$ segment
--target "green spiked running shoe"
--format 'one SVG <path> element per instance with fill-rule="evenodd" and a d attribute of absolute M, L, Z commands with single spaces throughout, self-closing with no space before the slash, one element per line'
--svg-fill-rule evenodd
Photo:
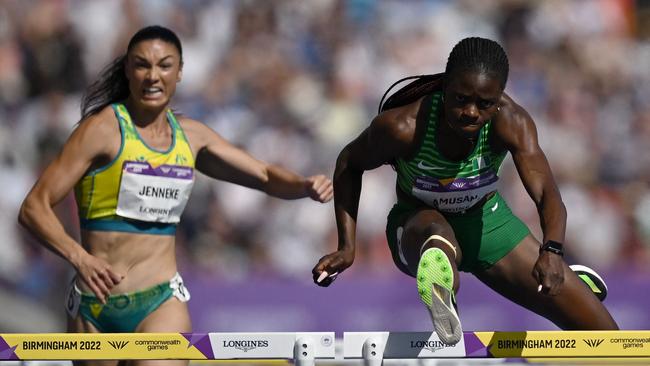
<path fill-rule="evenodd" d="M 429 248 L 423 253 L 419 262 L 417 273 L 417 282 L 419 294 L 421 299 L 430 311 L 435 330 L 441 341 L 447 345 L 453 345 L 459 342 L 462 336 L 462 330 L 460 322 L 455 306 L 455 296 L 453 290 L 453 271 L 449 260 L 445 253 L 439 248 Z"/>
<path fill-rule="evenodd" d="M 586 266 L 580 265 L 569 265 L 570 269 L 574 271 L 578 276 L 596 296 L 601 302 L 606 298 L 608 291 L 607 285 L 601 277 L 592 269 Z"/>

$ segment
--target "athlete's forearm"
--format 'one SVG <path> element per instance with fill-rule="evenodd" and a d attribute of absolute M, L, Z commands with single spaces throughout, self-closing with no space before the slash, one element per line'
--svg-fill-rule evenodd
<path fill-rule="evenodd" d="M 540 223 L 543 233 L 543 242 L 551 240 L 564 243 L 567 217 L 567 212 L 558 191 L 554 194 L 544 194 L 541 201 L 538 205 L 538 210 L 540 218 Z"/>
<path fill-rule="evenodd" d="M 356 228 L 356 217 L 352 217 L 345 209 L 335 204 L 335 211 L 337 224 L 338 238 L 338 251 L 347 251 L 353 253 L 355 252 Z"/>
<path fill-rule="evenodd" d="M 338 236 L 338 249 L 353 252 L 355 251 L 356 223 L 362 183 L 362 171 L 350 168 L 345 160 L 340 157 L 338 161 L 333 183 L 334 187 L 334 202 Z"/>
<path fill-rule="evenodd" d="M 66 233 L 61 223 L 56 216 L 50 205 L 37 203 L 36 199 L 28 197 L 23 203 L 21 207 L 18 219 L 21 225 L 35 235 L 44 246 L 70 263 L 77 268 L 81 257 L 86 253 L 82 246 Z"/>
<path fill-rule="evenodd" d="M 278 165 L 269 165 L 267 168 L 267 180 L 265 183 L 263 191 L 272 196 L 284 199 L 300 199 L 308 196 L 306 178 Z"/>

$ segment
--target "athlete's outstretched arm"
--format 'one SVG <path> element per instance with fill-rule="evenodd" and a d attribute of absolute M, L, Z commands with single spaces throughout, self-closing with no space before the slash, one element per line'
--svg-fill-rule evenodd
<path fill-rule="evenodd" d="M 118 141 L 114 149 L 119 149 L 119 132 L 115 126 L 115 131 L 111 131 L 109 126 L 117 125 L 114 120 L 107 124 L 101 113 L 81 123 L 72 134 L 57 157 L 48 165 L 23 202 L 19 215 L 19 222 L 37 237 L 51 250 L 72 264 L 79 276 L 102 302 L 110 293 L 110 289 L 121 281 L 123 276 L 115 272 L 104 260 L 91 255 L 71 237 L 67 234 L 52 208 L 66 196 L 95 160 L 100 157 L 110 160 L 111 152 L 110 135 L 117 136 Z"/>
<path fill-rule="evenodd" d="M 538 143 L 536 127 L 530 115 L 521 107 L 509 98 L 509 102 L 502 107 L 497 121 L 497 134 L 511 153 L 516 167 L 523 184 L 536 206 L 539 214 L 544 237 L 543 242 L 550 240 L 564 243 L 567 214 L 548 162 Z M 547 251 L 542 251 L 535 266 L 534 273 L 543 291 L 553 295 L 557 294 L 564 280 L 561 256 Z"/>
<path fill-rule="evenodd" d="M 196 152 L 196 169 L 213 178 L 233 183 L 262 191 L 272 196 L 287 199 L 297 199 L 307 197 L 319 202 L 327 202 L 333 197 L 332 181 L 323 175 L 304 177 L 278 165 L 270 164 L 255 158 L 245 151 L 231 144 L 216 132 L 200 122 L 187 119 L 182 119 L 183 128 Z"/>
<path fill-rule="evenodd" d="M 384 164 L 389 163 L 399 156 L 404 156 L 413 138 L 415 118 L 411 105 L 382 113 L 373 120 L 371 125 L 341 151 L 337 160 L 334 176 L 334 189 L 335 213 L 338 235 L 338 250 L 321 258 L 312 271 L 314 282 L 321 286 L 327 286 L 332 283 L 332 279 L 326 276 L 343 271 L 353 263 L 355 255 L 355 239 L 357 215 L 362 183 L 362 175 L 364 171 L 374 169 Z"/>

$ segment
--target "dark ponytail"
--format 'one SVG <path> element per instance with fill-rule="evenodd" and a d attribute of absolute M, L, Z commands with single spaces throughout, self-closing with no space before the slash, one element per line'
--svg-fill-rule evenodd
<path fill-rule="evenodd" d="M 143 28 L 136 32 L 130 40 L 128 44 L 126 54 L 117 58 L 102 70 L 98 79 L 88 87 L 82 99 L 81 108 L 82 120 L 97 113 L 110 104 L 125 100 L 130 94 L 128 82 L 125 71 L 127 56 L 134 46 L 143 41 L 159 39 L 175 46 L 179 52 L 181 68 L 183 63 L 182 48 L 180 40 L 174 32 L 167 28 L 155 25 Z"/>
<path fill-rule="evenodd" d="M 98 112 L 108 105 L 126 99 L 130 94 L 128 82 L 125 72 L 126 54 L 117 58 L 102 70 L 98 79 L 88 87 L 82 99 L 81 108 L 82 120 Z"/>

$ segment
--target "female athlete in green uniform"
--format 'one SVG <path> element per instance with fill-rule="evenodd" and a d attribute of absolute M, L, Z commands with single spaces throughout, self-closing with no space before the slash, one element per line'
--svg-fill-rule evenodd
<path fill-rule="evenodd" d="M 270 195 L 286 199 L 310 198 L 319 202 L 328 202 L 333 194 L 331 181 L 323 175 L 303 177 L 285 169 L 256 159 L 233 145 L 202 123 L 174 114 L 170 108 L 170 101 L 181 78 L 183 64 L 181 43 L 173 32 L 163 27 L 151 26 L 139 30 L 129 42 L 126 55 L 116 60 L 90 89 L 82 104 L 83 118 L 55 160 L 49 165 L 26 198 L 20 212 L 19 221 L 56 253 L 71 263 L 78 274 L 68 290 L 69 332 L 192 332 L 186 301 L 190 297 L 177 270 L 175 251 L 175 230 L 190 194 L 196 170 L 208 176 L 263 191 Z M 66 233 L 51 208 L 64 198 L 74 187 L 81 225 L 81 246 Z M 186 364 L 186 361 L 156 361 L 160 363 Z"/>
<path fill-rule="evenodd" d="M 343 149 L 339 156 L 334 177 L 335 209 L 339 238 L 338 251 L 322 257 L 313 270 L 314 280 L 323 287 L 332 283 L 331 275 L 347 269 L 354 261 L 356 220 L 363 172 L 387 164 L 393 165 L 397 173 L 397 202 L 388 215 L 387 238 L 396 265 L 406 274 L 415 277 L 420 297 L 430 311 L 436 332 L 444 343 L 454 344 L 460 340 L 462 331 L 455 307 L 454 295 L 458 288 L 458 270 L 470 272 L 503 296 L 547 318 L 563 329 L 617 329 L 617 325 L 603 305 L 570 269 L 562 259 L 566 220 L 566 211 L 544 154 L 538 144 L 536 128 L 531 117 L 504 92 L 508 74 L 508 58 L 499 43 L 481 38 L 466 38 L 453 47 L 444 74 L 423 76 L 401 89 L 380 106 L 380 113 L 366 130 Z M 496 189 L 499 168 L 507 152 L 511 153 L 522 182 L 538 208 L 544 236 L 542 245 L 533 237 L 524 223 L 514 216 Z"/>

